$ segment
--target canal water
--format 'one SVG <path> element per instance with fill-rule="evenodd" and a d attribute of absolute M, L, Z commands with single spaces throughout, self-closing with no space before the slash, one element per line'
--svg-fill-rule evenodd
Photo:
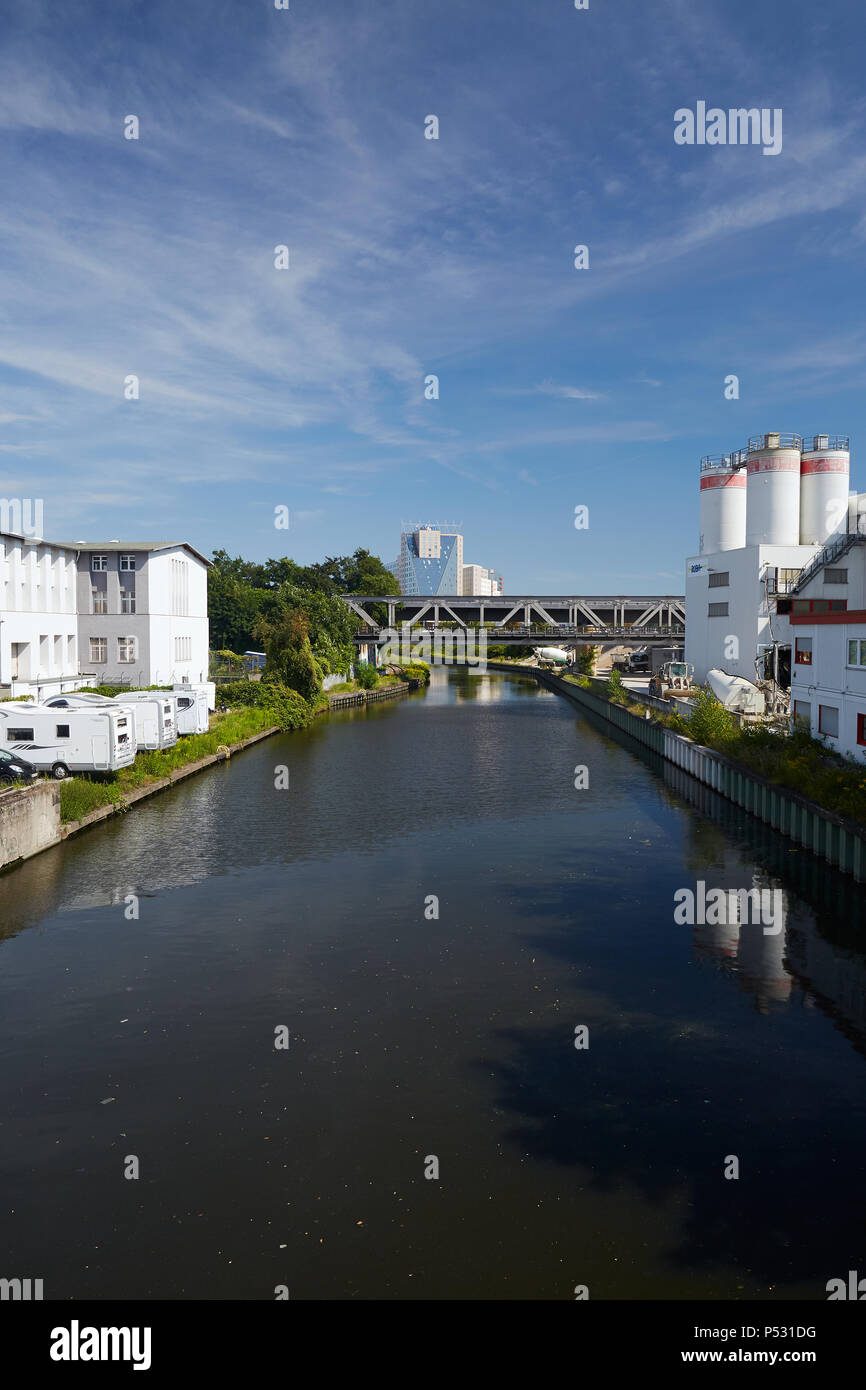
<path fill-rule="evenodd" d="M 276 737 L 0 878 L 0 1110 L 1 1276 L 43 1278 L 46 1299 L 272 1299 L 279 1285 L 294 1299 L 572 1299 L 582 1284 L 592 1299 L 826 1299 L 826 1282 L 864 1265 L 864 940 L 859 893 L 854 885 L 634 747 L 556 695 L 519 676 L 437 670 L 427 692 L 320 720 L 311 731 Z M 710 887 L 783 889 L 785 927 L 677 925 L 673 894 L 700 881 Z M 289 789 L 275 788 L 279 765 L 289 768 Z M 277 1029 L 288 1029 L 288 1048 L 274 1048 Z"/>

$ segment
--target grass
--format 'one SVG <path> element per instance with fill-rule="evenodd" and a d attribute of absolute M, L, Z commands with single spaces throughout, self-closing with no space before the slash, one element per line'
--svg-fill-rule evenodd
<path fill-rule="evenodd" d="M 354 679 L 330 686 L 326 694 L 356 693 L 364 689 L 358 681 Z M 376 686 L 370 687 L 372 689 L 381 689 L 403 684 L 403 677 L 394 675 L 379 675 Z"/>
<path fill-rule="evenodd" d="M 273 714 L 265 708 L 246 707 L 212 717 L 210 732 L 182 738 L 170 749 L 139 753 L 133 764 L 112 774 L 76 777 L 64 780 L 60 785 L 61 819 L 66 822 L 79 819 L 89 812 L 110 804 L 119 804 L 129 792 L 169 776 L 174 771 L 215 753 L 221 745 L 232 746 L 275 725 Z"/>
<path fill-rule="evenodd" d="M 866 826 L 866 765 L 838 754 L 800 728 L 791 732 L 785 727 L 756 724 L 739 727 L 716 702 L 716 712 L 709 709 L 709 697 L 703 692 L 696 698 L 695 725 L 675 713 L 667 714 L 630 697 L 615 702 L 643 718 L 648 708 L 652 720 L 714 750 L 771 783 L 799 794 L 827 811 Z M 564 680 L 586 688 L 586 679 L 566 676 Z M 604 688 L 597 685 L 593 692 L 600 699 L 609 699 Z"/>

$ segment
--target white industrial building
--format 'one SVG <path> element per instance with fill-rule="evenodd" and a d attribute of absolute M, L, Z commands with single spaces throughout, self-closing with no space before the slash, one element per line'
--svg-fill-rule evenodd
<path fill-rule="evenodd" d="M 209 626 L 207 612 L 207 572 L 211 564 L 188 543 L 108 542 L 77 544 L 77 601 L 79 646 L 82 669 L 96 672 L 99 684 L 162 685 L 209 680 Z"/>
<path fill-rule="evenodd" d="M 5 698 L 21 695 L 43 696 L 74 688 L 79 680 L 78 621 L 76 602 L 76 556 L 72 548 L 39 540 L 29 540 L 19 535 L 0 533 L 0 696 Z"/>
<path fill-rule="evenodd" d="M 772 433 L 750 439 L 746 450 L 701 461 L 699 553 L 686 562 L 686 660 L 695 666 L 695 679 L 701 684 L 712 667 L 754 681 L 757 675 L 773 675 L 780 644 L 777 598 L 790 593 L 802 572 L 832 537 L 847 533 L 849 505 L 849 438 L 816 435 L 805 443 L 801 436 Z"/>
<path fill-rule="evenodd" d="M 48 542 L 0 532 L 0 696 L 30 695 L 41 701 L 52 694 L 94 684 L 167 685 L 208 680 L 207 560 L 186 543 Z"/>

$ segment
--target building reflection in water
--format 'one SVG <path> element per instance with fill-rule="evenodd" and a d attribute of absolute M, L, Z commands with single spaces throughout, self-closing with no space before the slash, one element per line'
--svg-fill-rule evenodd
<path fill-rule="evenodd" d="M 661 767 L 670 801 L 682 801 L 700 812 L 701 820 L 689 816 L 684 824 L 687 863 L 697 879 L 704 879 L 708 888 L 783 888 L 783 929 L 777 934 L 764 934 L 762 924 L 750 922 L 695 926 L 693 940 L 697 957 L 727 970 L 740 988 L 751 995 L 759 1012 L 766 1013 L 775 1005 L 787 1006 L 795 993 L 805 1007 L 816 1007 L 831 1018 L 860 1051 L 866 1053 L 866 916 L 863 886 L 797 845 L 675 767 L 665 763 Z"/>

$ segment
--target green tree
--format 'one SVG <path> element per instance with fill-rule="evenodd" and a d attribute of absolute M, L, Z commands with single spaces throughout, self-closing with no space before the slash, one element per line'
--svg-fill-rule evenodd
<path fill-rule="evenodd" d="M 265 650 L 267 659 L 262 683 L 274 680 L 281 682 L 310 702 L 322 690 L 322 671 L 315 659 L 310 642 L 307 619 L 300 610 L 287 608 L 280 613 L 275 621 L 260 618 L 255 634 Z"/>
<path fill-rule="evenodd" d="M 358 547 L 351 556 L 327 557 L 321 565 L 316 567 L 329 579 L 337 593 L 387 595 L 400 595 L 399 583 L 393 573 L 387 569 L 379 557 L 375 556 L 366 548 Z"/>
<path fill-rule="evenodd" d="M 231 571 L 227 573 L 215 567 L 208 573 L 208 609 L 210 621 L 210 642 L 212 648 L 224 648 L 242 652 L 253 648 L 253 632 L 261 612 L 262 593 Z"/>

